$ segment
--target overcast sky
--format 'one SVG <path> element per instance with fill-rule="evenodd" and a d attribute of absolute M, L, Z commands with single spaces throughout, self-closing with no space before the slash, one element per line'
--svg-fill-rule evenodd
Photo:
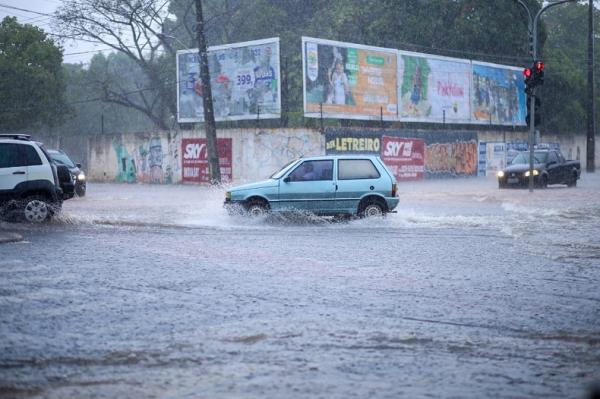
<path fill-rule="evenodd" d="M 63 3 L 59 0 L 0 0 L 0 20 L 7 16 L 16 16 L 19 23 L 28 23 L 38 26 L 47 32 L 54 33 L 58 33 L 54 30 L 51 17 L 24 11 L 11 9 L 7 8 L 6 6 L 16 7 L 46 14 L 51 14 Z M 61 43 L 64 49 L 64 62 L 69 63 L 88 63 L 89 61 L 96 52 L 106 49 L 106 46 L 87 42 L 70 40 Z M 110 51 L 102 51 L 106 54 Z"/>

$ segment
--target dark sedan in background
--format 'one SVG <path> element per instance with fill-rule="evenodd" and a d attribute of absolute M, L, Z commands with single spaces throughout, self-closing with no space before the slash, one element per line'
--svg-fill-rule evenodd
<path fill-rule="evenodd" d="M 73 179 L 75 193 L 79 196 L 85 196 L 86 190 L 86 178 L 85 174 L 81 169 L 81 164 L 77 163 L 76 165 L 63 150 L 48 150 L 47 151 L 51 158 L 54 163 L 59 166 L 65 166 L 69 171 Z"/>
<path fill-rule="evenodd" d="M 535 187 L 544 188 L 551 184 L 565 184 L 570 187 L 575 187 L 580 176 L 580 161 L 566 160 L 559 150 L 551 150 L 535 150 L 534 155 L 533 175 Z M 529 150 L 519 153 L 504 170 L 498 172 L 497 176 L 498 178 L 499 188 L 516 187 L 527 187 L 529 183 L 530 170 L 529 172 L 530 156 Z"/>

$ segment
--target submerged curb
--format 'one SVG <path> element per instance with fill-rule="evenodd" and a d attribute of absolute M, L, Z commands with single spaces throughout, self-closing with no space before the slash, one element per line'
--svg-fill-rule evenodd
<path fill-rule="evenodd" d="M 23 238 L 20 234 L 9 232 L 0 232 L 0 244 L 13 242 L 17 242 L 23 240 Z"/>

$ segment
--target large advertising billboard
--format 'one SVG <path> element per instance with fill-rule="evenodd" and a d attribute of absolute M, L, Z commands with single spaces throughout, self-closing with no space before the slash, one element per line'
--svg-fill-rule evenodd
<path fill-rule="evenodd" d="M 471 61 L 465 60 L 428 55 L 403 51 L 399 51 L 398 62 L 398 96 L 400 100 L 399 117 L 401 121 L 436 123 L 470 123 L 471 117 L 470 95 L 471 79 Z"/>
<path fill-rule="evenodd" d="M 353 119 L 376 119 L 393 120 L 397 119 L 397 54 L 395 50 L 303 37 L 302 37 L 304 93 L 304 113 L 306 117 L 318 117 Z"/>
<path fill-rule="evenodd" d="M 279 118 L 281 113 L 281 90 L 279 37 L 261 40 L 208 47 L 208 55 L 215 120 L 219 121 L 253 119 Z M 177 51 L 177 98 L 179 123 L 200 122 L 204 121 L 202 94 L 202 87 L 199 71 L 199 57 L 197 49 Z"/>
<path fill-rule="evenodd" d="M 202 138 L 191 138 L 187 139 L 182 139 L 182 183 L 210 183 L 210 177 L 207 153 L 207 140 Z M 219 164 L 223 182 L 232 181 L 232 138 L 219 138 L 217 141 L 217 148 L 219 159 Z"/>
<path fill-rule="evenodd" d="M 524 82 L 521 68 L 472 61 L 472 123 L 502 125 L 525 125 L 526 109 L 526 98 L 524 90 Z"/>

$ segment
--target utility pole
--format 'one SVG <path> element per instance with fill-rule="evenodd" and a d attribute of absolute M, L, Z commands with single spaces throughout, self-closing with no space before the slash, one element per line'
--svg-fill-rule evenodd
<path fill-rule="evenodd" d="M 555 6 L 569 2 L 574 2 L 578 0 L 562 0 L 550 3 L 540 9 L 534 17 L 529 8 L 522 0 L 517 0 L 520 6 L 524 8 L 528 16 L 528 27 L 530 48 L 530 52 L 534 63 L 538 61 L 537 43 L 538 29 L 538 23 L 541 15 L 548 9 Z M 530 94 L 532 100 L 530 102 L 530 116 L 528 144 L 529 148 L 529 192 L 533 192 L 534 180 L 534 153 L 535 131 L 535 97 L 536 88 L 534 85 Z"/>
<path fill-rule="evenodd" d="M 207 46 L 204 31 L 204 24 L 201 0 L 195 0 L 196 14 L 196 36 L 198 44 L 199 53 L 200 75 L 202 86 L 202 95 L 204 116 L 207 144 L 207 155 L 208 159 L 211 184 L 219 184 L 221 181 L 221 177 L 218 153 L 217 148 L 216 125 L 214 114 L 212 93 L 208 61 Z"/>
<path fill-rule="evenodd" d="M 593 0 L 589 0 L 588 31 L 588 79 L 587 83 L 588 87 L 587 116 L 586 164 L 586 171 L 590 173 L 595 172 L 595 126 L 594 103 L 594 40 L 593 17 L 593 13 L 594 9 L 593 4 Z"/>

